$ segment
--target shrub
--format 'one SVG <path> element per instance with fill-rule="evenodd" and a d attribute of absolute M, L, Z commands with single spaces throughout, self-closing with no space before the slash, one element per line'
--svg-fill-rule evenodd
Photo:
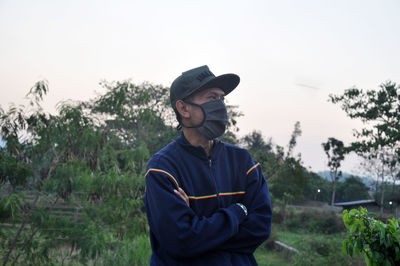
<path fill-rule="evenodd" d="M 149 265 L 150 262 L 151 250 L 149 238 L 147 235 L 140 235 L 132 240 L 125 240 L 118 243 L 119 247 L 115 250 L 109 250 L 99 259 L 97 264 L 102 265 L 131 265 L 136 266 Z"/>
<path fill-rule="evenodd" d="M 388 220 L 388 223 L 386 224 L 371 217 L 367 210 L 361 207 L 360 210 L 352 209 L 349 213 L 347 210 L 343 211 L 343 219 L 349 234 L 347 239 L 343 243 L 343 251 L 350 256 L 364 254 L 365 260 L 367 264 L 372 266 L 379 265 L 400 265 L 400 221 L 393 218 Z"/>
<path fill-rule="evenodd" d="M 273 211 L 272 219 L 272 223 L 281 224 L 284 220 L 287 215 L 284 214 L 288 212 L 285 209 L 281 208 L 274 208 Z"/>
<path fill-rule="evenodd" d="M 337 266 L 346 265 L 364 265 L 362 257 L 350 258 L 341 252 L 341 238 L 327 238 L 323 236 L 319 236 L 315 237 L 314 235 L 309 238 L 303 239 L 299 249 L 300 252 L 294 256 L 292 261 L 293 265 L 339 265 Z"/>
<path fill-rule="evenodd" d="M 288 218 L 284 221 L 284 225 L 290 230 L 304 230 L 310 232 L 329 234 L 343 232 L 345 229 L 344 225 L 341 219 L 333 212 L 323 212 L 313 211 L 305 210 L 307 211 L 295 212 L 290 213 Z"/>

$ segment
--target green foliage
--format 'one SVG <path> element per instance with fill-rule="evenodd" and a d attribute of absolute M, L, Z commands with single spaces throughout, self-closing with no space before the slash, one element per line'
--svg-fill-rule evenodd
<path fill-rule="evenodd" d="M 146 144 L 147 149 L 153 154 L 162 148 L 177 136 L 177 131 L 173 128 L 174 119 L 174 115 L 169 103 L 169 93 L 168 88 L 160 85 L 155 85 L 148 83 L 144 83 L 140 85 L 136 85 L 127 81 L 125 82 L 107 83 L 103 81 L 102 86 L 108 91 L 103 95 L 98 97 L 92 101 L 86 104 L 93 114 L 103 117 L 106 128 L 114 135 L 118 136 L 127 147 L 135 148 L 142 144 Z"/>
<path fill-rule="evenodd" d="M 272 229 L 276 231 L 278 236 L 278 240 L 288 245 L 297 249 L 299 253 L 291 257 L 290 265 L 336 265 L 340 266 L 345 265 L 365 265 L 362 257 L 355 257 L 351 258 L 342 252 L 341 245 L 345 233 L 336 233 L 327 235 L 319 233 L 312 233 L 303 230 L 289 231 L 284 227 L 280 225 L 274 224 Z"/>
<path fill-rule="evenodd" d="M 261 132 L 259 131 L 253 131 L 247 135 L 243 137 L 243 142 L 248 151 L 254 153 L 254 157 L 259 157 L 256 155 L 260 154 L 260 156 L 263 152 L 265 153 L 272 152 L 272 145 L 271 141 L 265 142 Z"/>
<path fill-rule="evenodd" d="M 110 250 L 105 253 L 102 257 L 98 259 L 98 265 L 130 265 L 137 266 L 148 265 L 150 260 L 151 252 L 149 237 L 146 235 L 139 234 L 132 240 L 125 240 L 120 243 L 114 250 Z"/>
<path fill-rule="evenodd" d="M 335 265 L 339 266 L 346 265 L 365 265 L 359 257 L 352 259 L 342 253 L 340 248 L 341 240 L 337 238 L 328 238 L 319 236 L 311 235 L 311 237 L 302 239 L 301 245 L 299 249 L 300 253 L 293 257 L 292 265 L 306 266 L 311 265 Z"/>
<path fill-rule="evenodd" d="M 336 189 L 337 184 L 340 176 L 342 175 L 341 171 L 337 171 L 340 167 L 341 163 L 344 159 L 344 145 L 342 141 L 336 139 L 331 137 L 332 138 L 328 138 L 328 140 L 326 143 L 322 143 L 322 146 L 327 156 L 328 160 L 328 165 L 330 172 L 332 184 L 332 190 L 331 205 L 333 205 L 335 201 Z"/>
<path fill-rule="evenodd" d="M 286 209 L 280 207 L 278 208 L 273 208 L 272 223 L 276 224 L 280 224 L 285 220 L 286 214 Z"/>
<path fill-rule="evenodd" d="M 291 212 L 287 219 L 282 223 L 290 230 L 303 230 L 308 232 L 317 233 L 330 234 L 342 232 L 345 230 L 343 223 L 336 213 L 327 211 L 323 212 L 312 210 L 304 210 L 306 211 Z"/>
<path fill-rule="evenodd" d="M 151 250 L 148 235 L 148 228 L 142 199 L 145 189 L 144 170 L 149 157 L 177 137 L 175 116 L 169 105 L 168 88 L 147 83 L 137 85 L 129 82 L 102 83 L 107 92 L 87 102 L 59 102 L 56 114 L 45 113 L 40 104 L 48 90 L 47 81 L 38 81 L 28 94 L 29 107 L 12 105 L 5 111 L 0 107 L 0 138 L 5 141 L 5 147 L 0 148 L 0 218 L 0 255 L 4 264 L 57 265 L 91 264 L 110 265 L 148 265 Z M 310 176 L 302 164 L 300 156 L 293 158 L 292 152 L 301 133 L 300 124 L 296 123 L 286 154 L 282 147 L 272 145 L 272 141 L 264 142 L 261 133 L 255 132 L 244 141 L 257 161 L 262 164 L 264 173 L 269 180 L 274 196 L 286 205 L 290 201 L 302 198 Z M 232 143 L 239 142 L 235 134 L 238 130 L 236 119 L 242 115 L 235 106 L 228 105 L 229 121 L 227 131 L 222 140 Z"/>
<path fill-rule="evenodd" d="M 400 122 L 399 112 L 400 102 L 399 92 L 400 87 L 391 81 L 381 84 L 378 90 L 364 90 L 353 88 L 346 90 L 343 95 L 330 95 L 330 100 L 334 103 L 341 103 L 341 107 L 347 114 L 351 118 L 357 118 L 366 124 L 370 124 L 370 128 L 365 128 L 361 131 L 357 131 L 356 137 L 365 140 L 352 143 L 351 149 L 359 152 L 363 152 L 367 151 L 371 148 L 377 148 L 380 146 L 391 146 L 395 144 L 400 140 L 399 128 Z"/>
<path fill-rule="evenodd" d="M 295 147 L 297 143 L 297 139 L 302 133 L 299 120 L 295 124 L 294 129 L 291 136 L 288 146 L 288 150 L 287 153 L 286 158 L 289 158 L 292 154 L 293 150 Z"/>
<path fill-rule="evenodd" d="M 291 195 L 294 201 L 303 199 L 304 190 L 308 183 L 308 175 L 306 169 L 302 166 L 300 161 L 293 158 L 289 158 L 280 164 L 278 164 L 279 168 L 269 183 L 270 187 L 270 191 L 274 196 L 274 197 L 283 199 L 286 193 Z"/>
<path fill-rule="evenodd" d="M 355 130 L 354 134 L 357 140 L 353 142 L 345 150 L 348 152 L 355 152 L 371 163 L 370 167 L 376 169 L 367 169 L 377 174 L 377 178 L 381 179 L 381 198 L 380 203 L 383 207 L 384 193 L 384 179 L 390 177 L 393 179 L 399 178 L 400 150 L 400 87 L 393 82 L 388 82 L 381 84 L 378 90 L 363 90 L 355 88 L 348 89 L 341 95 L 330 95 L 330 100 L 336 104 L 341 104 L 341 108 L 345 111 L 348 116 L 353 119 L 359 119 L 363 122 L 364 126 L 361 130 Z M 381 206 L 381 213 L 384 211 Z"/>
<path fill-rule="evenodd" d="M 148 160 L 152 155 L 177 137 L 178 133 L 174 128 L 175 116 L 170 106 L 168 87 L 146 83 L 135 85 L 128 81 L 111 83 L 103 82 L 106 93 L 88 102 L 60 102 L 57 106 L 58 114 L 49 114 L 43 111 L 40 104 L 48 90 L 47 81 L 38 81 L 28 94 L 29 107 L 11 105 L 8 111 L 0 108 L 0 136 L 6 143 L 5 147 L 0 149 L 0 180 L 2 187 L 0 194 L 0 221 L 14 226 L 0 230 L 2 238 L 0 250 L 4 263 L 33 264 L 62 264 L 87 263 L 102 264 L 119 263 L 123 265 L 145 265 L 149 259 L 149 239 L 143 236 L 149 232 L 142 200 L 145 189 L 144 171 Z M 234 144 L 237 140 L 235 134 L 238 130 L 235 119 L 241 115 L 236 106 L 227 106 L 230 118 L 227 134 L 223 137 Z M 27 202 L 15 191 L 22 191 L 27 194 Z M 53 253 L 61 256 L 61 260 L 51 258 Z"/>
<path fill-rule="evenodd" d="M 371 217 L 367 210 L 361 207 L 360 210 L 352 209 L 349 213 L 346 209 L 343 213 L 342 217 L 349 234 L 347 239 L 344 240 L 343 245 L 343 251 L 350 256 L 362 254 L 364 255 L 366 263 L 370 266 L 381 265 L 399 265 L 400 261 L 400 228 L 399 223 L 400 221 L 393 218 L 388 220 L 387 224 L 384 223 Z"/>
<path fill-rule="evenodd" d="M 334 138 L 330 137 L 326 143 L 322 143 L 322 146 L 328 158 L 328 166 L 331 172 L 335 172 L 340 166 L 342 160 L 344 160 L 344 146 L 343 142 Z"/>
<path fill-rule="evenodd" d="M 28 177 L 32 175 L 31 168 L 26 163 L 19 161 L 14 157 L 10 156 L 8 152 L 4 149 L 0 147 L 0 183 L 2 184 L 7 183 L 11 184 L 12 188 L 14 189 L 18 186 L 23 186 L 26 182 Z"/>
<path fill-rule="evenodd" d="M 254 253 L 255 258 L 259 266 L 277 266 L 275 265 L 284 266 L 288 266 L 293 265 L 290 261 L 277 252 L 273 250 L 270 250 L 266 249 L 262 246 L 260 246 Z"/>
<path fill-rule="evenodd" d="M 345 179 L 344 182 L 339 182 L 338 186 L 337 187 L 336 202 L 342 202 L 360 200 L 369 199 L 368 188 L 362 181 L 359 177 L 352 176 L 350 177 Z"/>
<path fill-rule="evenodd" d="M 3 222 L 11 218 L 12 219 L 17 219 L 19 214 L 19 211 L 23 208 L 24 198 L 17 194 L 13 194 L 0 198 L 0 222 Z"/>
<path fill-rule="evenodd" d="M 386 192 L 384 195 L 384 208 L 391 211 L 398 206 L 398 202 L 400 202 L 400 185 L 392 184 L 394 183 L 390 184 L 389 182 L 384 182 L 383 185 L 384 185 L 384 189 Z M 380 191 L 376 191 L 378 192 L 375 192 L 375 199 L 379 199 L 382 196 Z M 389 203 L 392 202 L 392 204 Z"/>
<path fill-rule="evenodd" d="M 304 195 L 304 190 L 309 182 L 308 172 L 302 165 L 300 154 L 297 158 L 292 157 L 292 152 L 296 144 L 296 138 L 301 135 L 300 124 L 297 122 L 291 137 L 286 155 L 283 148 L 279 146 L 273 147 L 272 141 L 265 142 L 261 133 L 257 131 L 254 131 L 247 135 L 242 140 L 242 142 L 249 151 L 252 156 L 261 164 L 264 176 L 265 176 L 269 183 L 269 189 L 272 195 L 275 199 L 284 200 L 285 195 L 289 195 L 292 200 L 295 201 L 303 199 Z"/>
<path fill-rule="evenodd" d="M 317 174 L 313 172 L 308 172 L 308 183 L 304 190 L 304 198 L 307 200 L 312 200 L 324 202 L 329 202 L 331 199 L 331 183 Z"/>
<path fill-rule="evenodd" d="M 82 263 L 83 264 L 98 263 L 109 264 L 113 257 L 105 256 L 110 252 L 121 260 L 121 264 L 142 265 L 148 260 L 149 249 L 148 238 L 140 237 L 148 233 L 148 228 L 142 200 L 145 189 L 144 171 L 147 161 L 153 153 L 175 138 L 177 134 L 168 120 L 168 98 L 167 88 L 146 83 L 137 86 L 126 82 L 106 85 L 107 93 L 90 102 L 60 102 L 57 107 L 58 113 L 54 115 L 45 113 L 40 106 L 40 102 L 48 91 L 47 82 L 38 82 L 28 95 L 31 99 L 30 108 L 12 106 L 7 112 L 0 110 L 0 137 L 6 141 L 6 147 L 0 149 L 0 181 L 2 185 L 0 193 L 0 222 L 9 224 L 4 228 L 0 226 L 0 253 L 5 263 L 45 265 Z M 21 191 L 27 195 L 26 203 L 17 191 Z M 53 258 L 52 254 L 57 254 L 62 257 Z M 128 250 L 131 254 L 125 255 Z"/>

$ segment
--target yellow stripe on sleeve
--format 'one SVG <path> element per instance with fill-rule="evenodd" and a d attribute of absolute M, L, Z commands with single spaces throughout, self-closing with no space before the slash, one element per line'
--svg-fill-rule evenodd
<path fill-rule="evenodd" d="M 221 196 L 238 195 L 244 195 L 245 193 L 245 191 L 240 191 L 238 192 L 228 192 L 218 194 Z"/>
<path fill-rule="evenodd" d="M 247 176 L 251 171 L 252 171 L 259 166 L 260 166 L 260 163 L 258 163 L 256 164 L 249 169 L 246 173 Z"/>
<path fill-rule="evenodd" d="M 211 194 L 213 195 L 199 196 L 188 196 L 189 199 L 195 200 L 204 199 L 213 198 L 217 197 L 217 194 Z"/>
<path fill-rule="evenodd" d="M 159 169 L 150 168 L 146 173 L 145 176 L 146 178 L 150 171 L 151 172 L 158 172 L 163 173 L 170 177 L 174 182 L 176 185 L 178 189 L 179 187 L 179 185 L 176 179 L 169 173 L 163 170 Z"/>
<path fill-rule="evenodd" d="M 197 196 L 188 196 L 189 199 L 196 200 L 212 198 L 216 198 L 217 196 L 217 194 L 211 194 L 213 195 Z M 237 192 L 225 192 L 219 193 L 219 196 L 224 196 L 237 195 L 241 195 L 245 194 L 245 191 L 239 191 Z"/>

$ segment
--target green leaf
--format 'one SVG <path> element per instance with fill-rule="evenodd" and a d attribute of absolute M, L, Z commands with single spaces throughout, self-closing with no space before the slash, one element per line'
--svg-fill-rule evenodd
<path fill-rule="evenodd" d="M 348 241 L 346 238 L 342 243 L 342 252 L 346 254 L 348 254 Z"/>
<path fill-rule="evenodd" d="M 368 266 L 372 266 L 373 264 L 372 260 L 368 254 L 366 253 L 365 252 L 364 257 L 365 261 L 367 265 Z"/>
<path fill-rule="evenodd" d="M 358 223 L 356 222 L 352 224 L 351 223 L 350 230 L 349 228 L 350 233 L 354 233 L 357 229 L 358 227 Z"/>
<path fill-rule="evenodd" d="M 356 209 L 352 209 L 351 211 L 350 209 L 349 215 L 352 216 L 353 216 L 358 213 L 358 210 Z M 361 208 L 362 210 L 362 207 Z"/>

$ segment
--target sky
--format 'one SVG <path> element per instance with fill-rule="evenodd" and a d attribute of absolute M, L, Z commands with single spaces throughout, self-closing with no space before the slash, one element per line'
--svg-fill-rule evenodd
<path fill-rule="evenodd" d="M 327 170 L 327 160 L 320 144 L 330 137 L 338 138 L 347 144 L 355 140 L 352 129 L 361 129 L 361 122 L 347 118 L 339 106 L 328 102 L 328 94 L 339 94 L 352 87 L 364 89 L 377 89 L 384 81 L 400 82 L 400 48 L 399 21 L 400 2 L 395 0 L 369 1 L 344 0 L 240 1 L 178 0 L 160 1 L 102 1 L 0 0 L 0 106 L 5 110 L 11 102 L 18 104 L 24 103 L 23 98 L 36 81 L 46 79 L 49 83 L 50 91 L 43 104 L 46 110 L 54 113 L 56 104 L 63 100 L 87 100 L 105 91 L 98 82 L 130 80 L 135 83 L 150 82 L 167 86 L 185 70 L 207 64 L 214 74 L 237 73 L 241 79 L 239 86 L 227 97 L 228 103 L 238 105 L 244 116 L 239 119 L 239 136 L 244 136 L 254 130 L 260 130 L 266 139 L 271 138 L 275 144 L 286 147 L 296 121 L 300 121 L 302 133 L 294 153 L 300 153 L 305 166 L 314 171 Z M 342 169 L 347 172 L 357 174 L 359 169 L 356 156 L 350 156 L 344 160 Z"/>

